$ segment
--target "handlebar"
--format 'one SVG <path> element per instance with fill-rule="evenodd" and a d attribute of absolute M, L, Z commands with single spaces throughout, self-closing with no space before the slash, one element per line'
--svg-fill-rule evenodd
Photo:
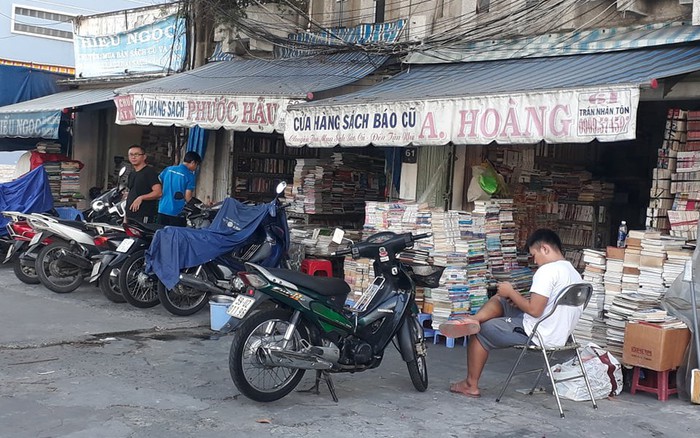
<path fill-rule="evenodd" d="M 353 257 L 368 256 L 366 255 L 360 255 L 371 248 L 383 246 L 392 253 L 396 253 L 403 249 L 412 247 L 412 242 L 431 237 L 433 233 L 425 233 L 413 235 L 410 233 L 406 233 L 395 235 L 392 233 L 378 233 L 363 241 L 354 244 L 347 248 L 338 250 L 329 254 L 332 256 L 338 256 L 353 255 Z M 393 235 L 395 236 L 387 240 L 383 240 L 382 243 L 375 243 L 370 240 L 373 237 L 386 234 Z"/>
<path fill-rule="evenodd" d="M 415 240 L 419 240 L 431 237 L 432 235 L 432 233 L 423 233 L 421 234 L 413 235 L 412 239 L 415 241 Z"/>

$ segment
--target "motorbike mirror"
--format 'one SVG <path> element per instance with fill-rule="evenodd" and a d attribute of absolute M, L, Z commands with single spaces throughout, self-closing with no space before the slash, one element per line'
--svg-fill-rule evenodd
<path fill-rule="evenodd" d="M 336 228 L 334 231 L 332 238 L 332 242 L 337 244 L 341 244 L 343 240 L 345 233 L 341 228 Z"/>
<path fill-rule="evenodd" d="M 281 181 L 277 186 L 276 188 L 276 192 L 277 194 L 281 194 L 285 189 L 287 187 L 287 183 L 285 181 Z"/>
<path fill-rule="evenodd" d="M 185 199 L 184 198 L 184 194 L 182 192 L 178 191 L 174 193 L 174 199 L 179 200 Z"/>
<path fill-rule="evenodd" d="M 126 168 L 124 165 L 119 171 L 118 173 L 119 177 L 121 177 L 125 174 L 127 169 Z"/>

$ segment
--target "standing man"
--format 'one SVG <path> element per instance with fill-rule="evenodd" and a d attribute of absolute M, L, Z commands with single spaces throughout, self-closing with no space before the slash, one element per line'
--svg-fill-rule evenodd
<path fill-rule="evenodd" d="M 133 169 L 128 178 L 127 187 L 129 190 L 126 201 L 126 216 L 125 221 L 128 219 L 134 219 L 144 223 L 151 223 L 155 222 L 158 204 L 157 200 L 161 197 L 162 187 L 157 174 L 154 168 L 146 163 L 147 156 L 144 148 L 139 145 L 132 145 L 128 151 L 128 157 Z"/>
<path fill-rule="evenodd" d="M 554 231 L 547 229 L 538 229 L 527 239 L 527 249 L 539 268 L 534 274 L 529 299 L 523 296 L 508 282 L 499 283 L 497 293 L 472 317 L 448 321 L 440 325 L 439 329 L 441 333 L 448 337 L 470 336 L 467 354 L 467 378 L 450 385 L 450 391 L 472 397 L 480 397 L 479 379 L 489 356 L 489 350 L 511 347 L 526 342 L 534 326 L 542 316 L 550 312 L 553 307 L 559 292 L 569 285 L 582 282 L 581 277 L 569 261 L 564 258 L 560 239 Z M 537 328 L 546 346 L 559 346 L 564 345 L 579 319 L 583 308 L 562 306 Z"/>
<path fill-rule="evenodd" d="M 186 226 L 186 222 L 185 218 L 179 216 L 185 205 L 192 198 L 195 187 L 195 172 L 202 160 L 199 154 L 189 150 L 185 155 L 182 163 L 178 165 L 168 167 L 161 172 L 159 178 L 163 185 L 163 195 L 160 200 L 158 208 L 159 217 L 158 218 L 159 223 L 163 225 Z M 178 200 L 175 196 L 178 192 L 182 195 Z"/>

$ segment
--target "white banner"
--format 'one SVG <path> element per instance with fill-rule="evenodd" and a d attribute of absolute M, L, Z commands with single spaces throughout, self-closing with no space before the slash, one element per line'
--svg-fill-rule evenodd
<path fill-rule="evenodd" d="M 543 140 L 549 143 L 586 143 L 595 139 L 605 142 L 634 139 L 636 134 L 636 117 L 639 100 L 639 88 L 632 86 L 611 86 L 577 90 L 554 90 L 550 91 L 449 99 L 369 104 L 316 106 L 300 105 L 287 111 L 284 126 L 285 140 L 288 146 L 332 147 L 336 145 L 347 146 L 364 146 L 372 144 L 379 146 L 442 145 L 450 142 L 460 145 L 482 145 L 495 142 L 502 144 L 532 144 Z"/>
<path fill-rule="evenodd" d="M 197 125 L 205 129 L 216 129 L 223 128 L 228 130 L 266 132 L 281 131 L 278 125 L 283 119 L 288 105 L 299 101 L 282 98 L 219 95 L 215 96 L 199 95 L 138 94 L 119 95 L 114 99 L 117 109 L 116 123 L 123 125 L 128 124 L 189 127 Z"/>

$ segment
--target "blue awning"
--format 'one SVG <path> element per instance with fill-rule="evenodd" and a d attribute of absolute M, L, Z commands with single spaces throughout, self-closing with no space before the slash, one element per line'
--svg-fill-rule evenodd
<path fill-rule="evenodd" d="M 493 141 L 504 143 L 568 142 L 613 141 L 635 138 L 637 109 L 640 86 L 659 79 L 700 71 L 700 45 L 684 45 L 593 54 L 446 64 L 411 65 L 403 72 L 377 85 L 346 95 L 290 106 L 285 123 L 285 138 L 288 144 L 296 146 L 307 145 L 328 147 L 338 145 L 357 146 L 370 144 L 400 146 L 411 144 L 487 144 Z M 564 123 L 553 131 L 547 130 L 557 123 Z M 475 126 L 484 132 L 473 132 Z"/>
<path fill-rule="evenodd" d="M 6 106 L 0 108 L 0 137 L 41 138 L 57 140 L 61 114 L 64 109 L 70 109 L 113 100 L 114 92 L 110 89 L 87 89 L 85 90 L 70 90 Z"/>

